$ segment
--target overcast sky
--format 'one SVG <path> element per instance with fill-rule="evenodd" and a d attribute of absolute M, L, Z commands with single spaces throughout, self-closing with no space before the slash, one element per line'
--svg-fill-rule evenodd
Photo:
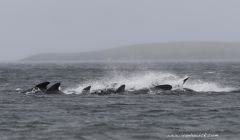
<path fill-rule="evenodd" d="M 240 0 L 0 0 L 0 61 L 12 61 L 17 60 L 32 54 L 48 52 L 74 52 L 89 51 L 98 49 L 116 47 L 135 44 L 180 41 L 216 41 L 239 42 L 240 36 Z"/>

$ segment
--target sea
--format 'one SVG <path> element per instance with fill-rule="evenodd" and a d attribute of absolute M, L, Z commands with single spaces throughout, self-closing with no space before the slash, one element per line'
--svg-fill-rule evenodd
<path fill-rule="evenodd" d="M 132 63 L 91 63 L 40 63 L 36 64 L 22 63 L 10 63 L 0 64 L 0 140 L 166 140 L 197 140 L 201 139 L 222 140 L 236 140 L 240 139 L 240 63 L 236 62 L 154 62 Z M 33 94 L 26 94 L 19 91 L 31 88 L 44 81 L 48 81 L 52 83 L 61 82 L 61 90 L 64 94 L 57 95 Z M 126 85 L 126 92 L 119 94 L 100 95 L 82 94 L 82 89 L 88 86 L 92 86 L 92 90 L 103 89 L 114 83 Z M 178 90 L 170 91 L 146 91 L 140 89 L 149 89 L 155 85 L 170 84 L 176 89 L 181 86 L 184 77 L 191 77 L 183 86 L 195 92 L 186 92 Z M 133 95 L 131 91 L 135 91 Z"/>

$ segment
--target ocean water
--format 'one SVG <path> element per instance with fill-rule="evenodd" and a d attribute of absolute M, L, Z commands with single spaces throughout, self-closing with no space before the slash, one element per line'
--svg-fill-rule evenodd
<path fill-rule="evenodd" d="M 144 140 L 148 139 L 152 140 L 167 139 L 213 139 L 221 140 L 230 139 L 239 139 L 240 135 L 240 63 L 192 63 L 187 63 L 82 63 L 60 64 L 0 64 L 0 139 L 3 140 L 42 140 L 46 139 L 61 140 L 77 140 L 81 139 L 86 140 Z M 62 83 L 62 91 L 66 94 L 60 95 L 45 95 L 25 94 L 21 93 L 16 89 L 28 89 L 43 81 L 58 82 Z M 100 96 L 96 95 L 85 95 L 81 94 L 82 89 L 90 84 L 94 90 L 105 88 L 113 83 L 122 84 L 126 84 L 127 92 L 121 95 L 116 94 Z M 175 89 L 179 86 L 186 75 L 191 77 L 184 87 L 194 90 L 196 92 L 182 92 L 178 91 L 170 92 L 145 92 L 139 90 L 146 89 L 159 84 L 171 84 Z M 127 91 L 139 91 L 134 94 Z"/>

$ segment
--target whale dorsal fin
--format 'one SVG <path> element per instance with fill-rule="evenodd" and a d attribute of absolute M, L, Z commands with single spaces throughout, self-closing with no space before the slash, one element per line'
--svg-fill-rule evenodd
<path fill-rule="evenodd" d="M 40 89 L 41 90 L 46 90 L 48 85 L 51 83 L 47 81 L 42 83 L 41 83 L 35 86 L 35 87 Z"/>
<path fill-rule="evenodd" d="M 46 93 L 51 92 L 59 91 L 59 89 L 61 85 L 61 83 L 57 83 L 51 86 L 51 87 L 47 89 Z"/>
<path fill-rule="evenodd" d="M 116 93 L 120 93 L 125 92 L 125 89 L 126 85 L 124 84 L 125 85 L 121 85 L 116 91 Z"/>
<path fill-rule="evenodd" d="M 190 77 L 186 77 L 183 81 L 183 85 L 188 81 Z"/>
<path fill-rule="evenodd" d="M 85 88 L 84 87 L 83 91 L 90 91 L 91 90 L 91 86 L 89 86 Z"/>

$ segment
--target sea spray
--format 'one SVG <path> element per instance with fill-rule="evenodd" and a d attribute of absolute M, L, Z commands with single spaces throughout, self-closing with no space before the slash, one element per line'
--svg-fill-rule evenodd
<path fill-rule="evenodd" d="M 130 73 L 121 71 L 114 70 L 113 72 L 107 75 L 103 78 L 99 80 L 88 80 L 79 85 L 75 88 L 68 88 L 64 91 L 69 94 L 74 93 L 78 93 L 78 94 L 82 92 L 82 89 L 90 85 L 92 86 L 92 90 L 96 90 L 101 89 L 110 88 L 116 83 L 114 87 L 122 85 L 120 84 L 125 84 L 126 86 L 126 90 L 138 90 L 152 87 L 155 85 L 165 84 L 169 84 L 173 86 L 174 88 L 175 89 L 181 87 L 183 82 L 184 76 L 180 76 L 174 73 L 162 72 L 151 71 L 139 72 Z M 223 86 L 217 83 L 209 81 L 204 81 L 200 79 L 190 79 L 184 86 L 185 88 L 189 88 L 195 91 L 200 92 L 226 92 L 234 90 L 234 88 L 233 87 Z"/>

